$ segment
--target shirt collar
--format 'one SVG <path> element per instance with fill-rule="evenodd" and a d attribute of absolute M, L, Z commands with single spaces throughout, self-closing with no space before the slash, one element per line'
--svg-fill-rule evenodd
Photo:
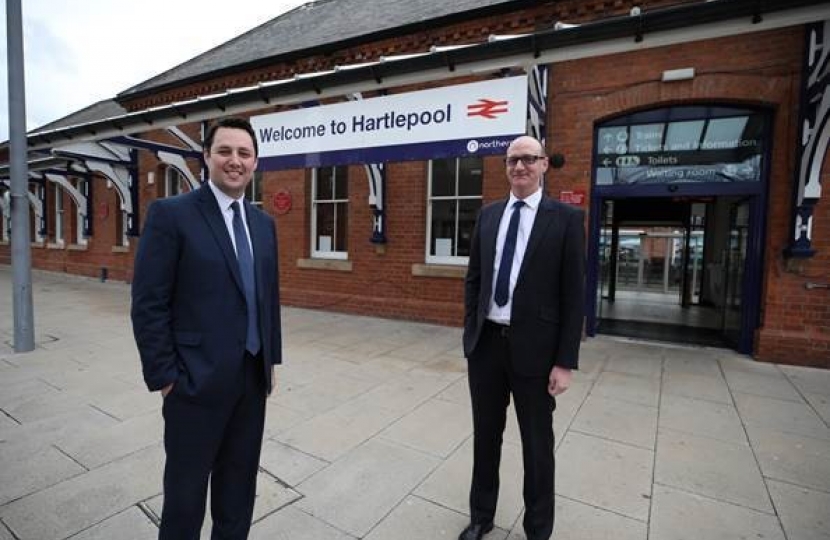
<path fill-rule="evenodd" d="M 521 200 L 529 207 L 534 210 L 537 209 L 541 201 L 542 195 L 542 191 L 540 187 L 531 195 Z M 520 200 L 511 191 L 508 203 L 506 208 L 511 208 L 516 201 Z"/>
<path fill-rule="evenodd" d="M 220 208 L 223 212 L 230 211 L 230 206 L 234 201 L 238 201 L 240 205 L 242 214 L 244 217 L 244 196 L 237 199 L 232 198 L 222 191 L 209 179 L 208 184 L 218 203 Z"/>

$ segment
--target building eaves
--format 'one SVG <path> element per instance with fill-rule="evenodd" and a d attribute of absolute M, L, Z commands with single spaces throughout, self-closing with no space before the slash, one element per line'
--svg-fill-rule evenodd
<path fill-rule="evenodd" d="M 244 71 L 281 60 L 285 61 L 341 49 L 360 41 L 376 40 L 417 30 L 422 31 L 457 20 L 479 17 L 488 13 L 507 9 L 514 10 L 537 2 L 525 0 L 384 0 L 315 0 L 307 3 L 273 19 L 233 39 L 118 94 L 117 99 L 132 99 L 177 86 L 238 71 Z"/>
<path fill-rule="evenodd" d="M 50 122 L 30 131 L 32 134 L 56 129 L 69 126 L 93 122 L 107 118 L 115 117 L 124 115 L 127 111 L 117 102 L 113 99 L 105 99 L 90 105 L 54 121 Z"/>

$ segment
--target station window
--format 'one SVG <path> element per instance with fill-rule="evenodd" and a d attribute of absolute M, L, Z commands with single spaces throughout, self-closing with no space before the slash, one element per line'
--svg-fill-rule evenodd
<path fill-rule="evenodd" d="M 262 172 L 256 170 L 251 181 L 246 188 L 245 195 L 246 199 L 252 204 L 259 207 L 263 206 L 262 205 Z"/>
<path fill-rule="evenodd" d="M 334 167 L 323 167 L 314 169 L 312 174 L 311 251 L 312 257 L 318 258 L 343 259 L 348 259 L 348 166 L 336 166 Z"/>
<path fill-rule="evenodd" d="M 60 245 L 64 245 L 64 194 L 62 189 L 56 183 L 54 186 L 54 199 L 55 203 L 54 210 L 55 210 L 54 217 L 55 221 L 54 232 L 54 243 Z"/>
<path fill-rule="evenodd" d="M 188 184 L 186 179 L 178 170 L 173 167 L 168 167 L 165 172 L 165 197 L 169 197 L 174 196 L 189 190 Z"/>
<path fill-rule="evenodd" d="M 87 245 L 87 239 L 85 235 L 85 217 L 87 210 L 86 208 L 76 207 L 76 214 L 75 221 L 76 225 L 75 229 L 76 233 L 76 243 L 79 245 Z M 74 184 L 78 191 L 86 197 L 89 198 L 89 185 L 87 180 L 83 179 L 75 179 Z"/>
<path fill-rule="evenodd" d="M 479 157 L 464 157 L 430 160 L 429 165 L 426 262 L 436 264 L 467 264 L 475 220 L 482 203 L 483 160 Z"/>

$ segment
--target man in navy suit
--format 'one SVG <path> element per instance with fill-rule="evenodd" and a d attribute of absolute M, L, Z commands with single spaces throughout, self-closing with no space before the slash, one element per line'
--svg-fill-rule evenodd
<path fill-rule="evenodd" d="M 525 136 L 515 139 L 508 148 L 506 160 L 510 197 L 482 207 L 474 230 L 465 285 L 465 322 L 463 338 L 464 353 L 467 358 L 474 427 L 474 462 L 470 495 L 471 524 L 459 535 L 459 540 L 479 540 L 492 529 L 499 489 L 499 469 L 506 410 L 512 395 L 521 435 L 524 471 L 525 532 L 528 540 L 549 540 L 554 523 L 554 439 L 552 425 L 555 398 L 571 385 L 571 371 L 577 368 L 583 323 L 584 281 L 584 235 L 583 212 L 548 198 L 541 190 L 541 180 L 549 165 L 542 146 L 535 138 Z"/>
<path fill-rule="evenodd" d="M 265 418 L 266 399 L 274 385 L 273 365 L 281 363 L 281 335 L 276 232 L 273 219 L 244 200 L 244 193 L 256 170 L 258 147 L 254 131 L 246 119 L 227 118 L 211 126 L 204 143 L 204 157 L 211 179 L 194 192 L 155 201 L 149 208 L 136 256 L 132 295 L 132 322 L 147 387 L 163 395 L 164 439 L 166 458 L 164 477 L 164 501 L 159 536 L 163 540 L 198 540 L 204 518 L 208 480 L 211 488 L 212 539 L 246 539 L 253 513 L 257 473 Z"/>

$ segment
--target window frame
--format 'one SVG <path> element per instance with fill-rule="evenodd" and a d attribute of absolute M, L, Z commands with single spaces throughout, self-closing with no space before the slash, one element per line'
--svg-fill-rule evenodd
<path fill-rule="evenodd" d="M 65 225 L 64 221 L 65 207 L 63 190 L 59 184 L 53 184 L 54 188 L 54 216 L 55 222 L 53 243 L 61 246 L 65 245 Z"/>
<path fill-rule="evenodd" d="M 85 246 L 88 244 L 88 239 L 84 233 L 85 224 L 84 217 L 87 209 L 82 209 L 80 206 L 76 205 L 76 245 Z M 76 189 L 88 199 L 89 195 L 88 186 L 88 180 L 80 178 L 77 178 L 75 185 Z"/>
<path fill-rule="evenodd" d="M 436 264 L 462 266 L 469 264 L 469 256 L 463 256 L 455 255 L 445 256 L 431 255 L 431 248 L 433 220 L 433 201 L 455 201 L 456 210 L 454 227 L 453 248 L 457 254 L 460 229 L 459 222 L 460 216 L 459 205 L 461 200 L 478 200 L 483 205 L 484 159 L 479 156 L 463 156 L 467 157 L 478 157 L 481 161 L 481 187 L 479 195 L 459 195 L 460 169 L 462 157 L 442 158 L 454 160 L 455 169 L 454 180 L 454 195 L 433 196 L 433 164 L 435 160 L 428 160 L 427 189 L 427 201 L 425 247 L 425 263 L 430 264 Z"/>
<path fill-rule="evenodd" d="M 332 166 L 330 167 L 321 167 L 312 169 L 311 187 L 311 202 L 310 209 L 311 213 L 310 226 L 310 250 L 311 258 L 318 259 L 348 260 L 348 225 L 349 221 L 348 217 L 349 205 L 348 184 L 349 180 L 348 173 L 348 166 L 342 166 L 346 172 L 346 199 L 337 199 L 335 194 L 336 190 L 333 183 L 332 195 L 332 199 L 317 200 L 318 180 L 318 172 L 320 169 L 331 168 L 335 184 L 337 180 L 336 174 L 338 166 Z M 346 217 L 346 226 L 347 230 L 345 231 L 346 247 L 345 251 L 332 250 L 330 251 L 317 250 L 317 210 L 319 204 L 330 204 L 334 206 L 334 224 L 335 230 L 333 236 L 335 240 L 337 236 L 337 216 L 338 205 L 345 204 L 347 214 Z"/>
<path fill-rule="evenodd" d="M 263 175 L 263 171 L 256 170 L 253 175 L 251 180 L 245 189 L 245 198 L 254 206 L 261 208 L 263 204 L 262 187 Z"/>

